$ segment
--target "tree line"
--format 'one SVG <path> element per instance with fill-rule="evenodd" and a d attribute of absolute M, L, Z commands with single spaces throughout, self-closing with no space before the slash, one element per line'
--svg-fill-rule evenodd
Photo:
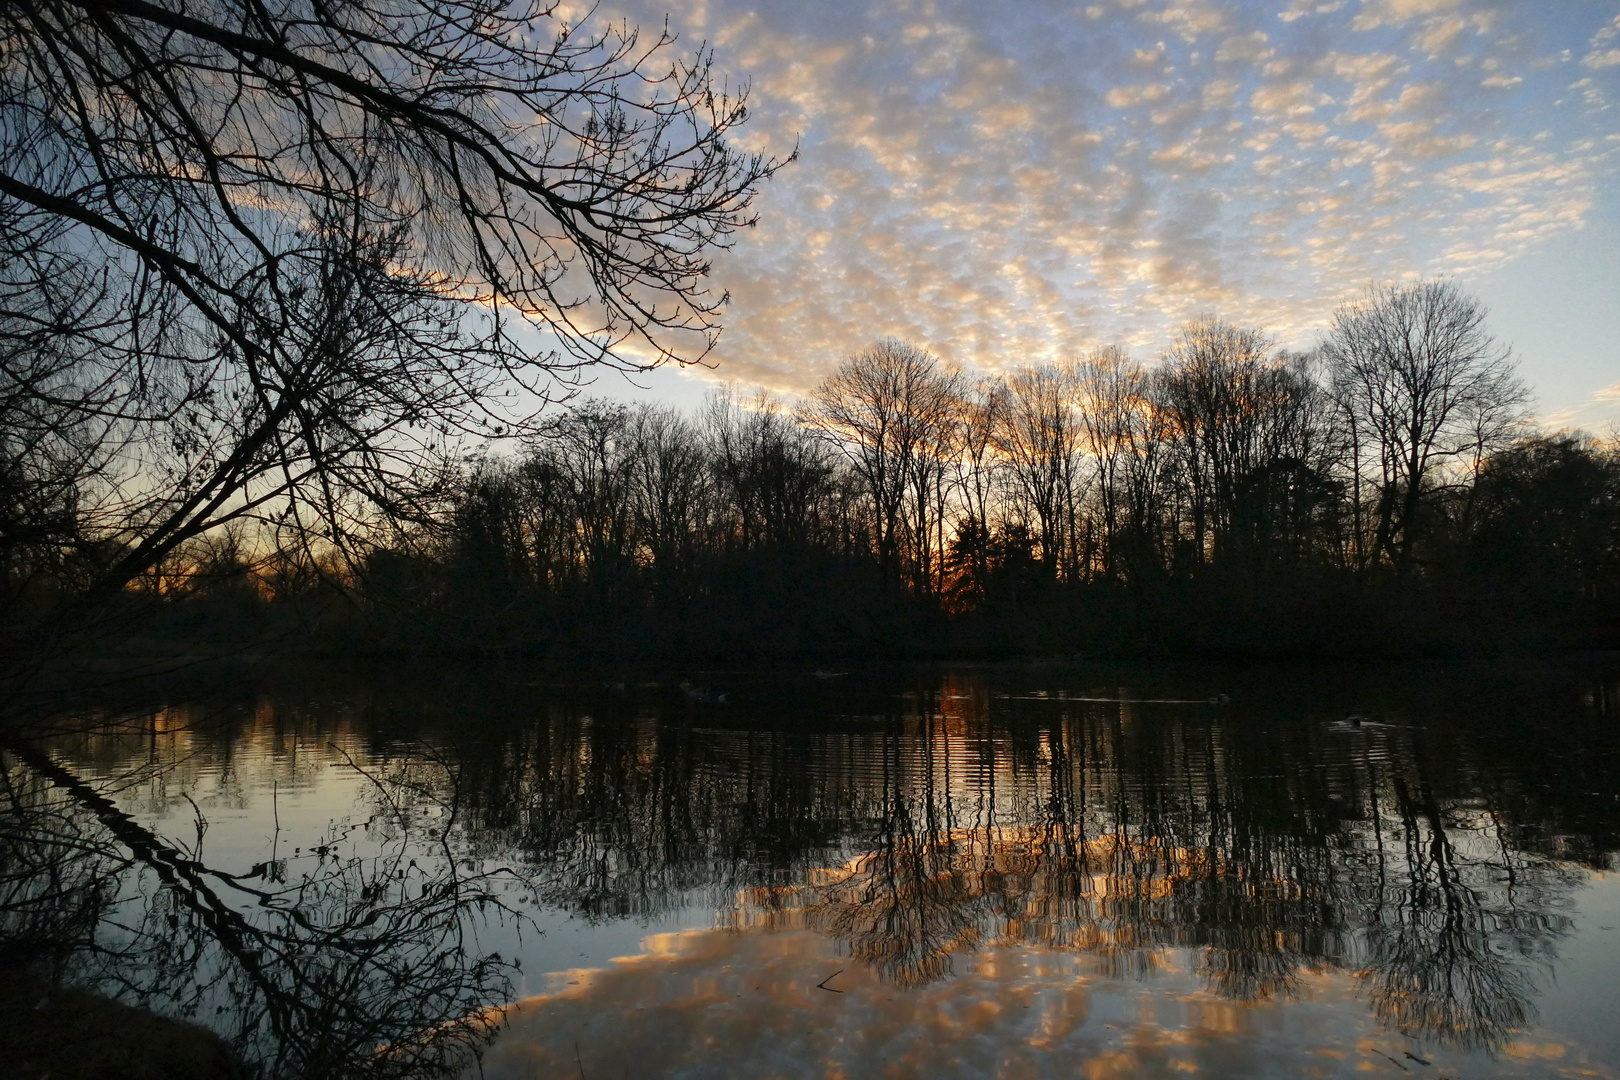
<path fill-rule="evenodd" d="M 955 647 L 957 634 L 1009 648 L 1100 643 L 1161 638 L 1321 588 L 1316 607 L 1358 604 L 1365 588 L 1449 604 L 1433 590 L 1503 566 L 1526 604 L 1602 612 L 1614 581 L 1613 442 L 1528 432 L 1522 390 L 1478 303 L 1445 281 L 1379 288 L 1337 313 L 1319 350 L 1285 356 L 1264 333 L 1210 319 L 1187 324 L 1155 365 L 1114 350 L 975 380 L 908 343 L 886 340 L 849 359 L 802 402 L 719 400 L 695 417 L 588 402 L 563 410 L 592 370 L 697 361 L 713 349 L 726 299 L 708 288 L 710 259 L 753 221 L 753 196 L 786 161 L 737 149 L 747 95 L 727 92 L 707 49 L 582 21 L 545 2 L 370 0 L 347 4 L 115 4 L 77 0 L 0 8 L 9 54 L 0 89 L 0 645 L 8 687 L 94 630 L 150 632 L 155 615 L 133 601 L 208 592 L 214 603 L 157 620 L 208 638 L 341 590 L 321 606 L 355 640 L 540 651 L 770 643 L 770 651 Z M 504 447 L 469 465 L 467 446 Z"/>
<path fill-rule="evenodd" d="M 1152 366 L 1106 346 L 1079 360 L 971 377 L 911 343 L 886 339 L 849 358 L 799 401 L 721 388 L 696 412 L 588 398 L 515 453 L 486 453 L 467 460 L 432 519 L 398 531 L 349 569 L 330 568 L 361 598 L 369 630 L 402 647 L 606 655 L 709 652 L 784 655 L 862 651 L 1121 651 L 1232 645 L 1254 651 L 1390 650 L 1457 645 L 1482 618 L 1502 636 L 1569 644 L 1601 643 L 1620 580 L 1620 449 L 1613 440 L 1533 430 L 1509 352 L 1486 333 L 1483 306 L 1448 281 L 1377 288 L 1337 312 L 1319 347 L 1307 354 L 1279 350 L 1265 333 L 1207 317 L 1186 323 Z M 162 591 L 246 575 L 244 548 L 210 541 L 177 555 Z M 284 569 L 255 579 L 258 595 L 293 594 L 298 577 Z"/>

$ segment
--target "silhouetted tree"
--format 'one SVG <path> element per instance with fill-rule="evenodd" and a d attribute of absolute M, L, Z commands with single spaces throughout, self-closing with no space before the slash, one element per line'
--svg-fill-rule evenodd
<path fill-rule="evenodd" d="M 610 592 L 626 577 L 635 555 L 635 517 L 633 501 L 637 451 L 630 408 L 593 398 L 561 419 L 552 435 L 537 447 L 537 455 L 561 481 L 560 493 L 566 501 L 567 518 L 577 529 L 572 548 L 581 577 L 604 593 Z"/>
<path fill-rule="evenodd" d="M 1322 349 L 1333 370 L 1333 392 L 1352 435 L 1353 498 L 1358 566 L 1380 558 L 1406 568 L 1423 530 L 1423 504 L 1439 468 L 1458 461 L 1476 461 L 1507 436 L 1520 418 L 1525 391 L 1513 375 L 1509 351 L 1485 331 L 1486 308 L 1449 281 L 1433 281 L 1404 286 L 1375 286 L 1362 299 L 1338 310 Z"/>
<path fill-rule="evenodd" d="M 706 51 L 675 58 L 667 30 L 649 42 L 626 27 L 593 33 L 546 4 L 398 0 L 268 6 L 236 0 L 191 4 L 79 2 L 6 4 L 0 22 L 9 52 L 0 85 L 0 356 L 6 357 L 6 408 L 48 424 L 54 436 L 6 478 L 38 486 L 39 523 L 65 490 L 45 463 L 74 463 L 79 532 L 122 546 L 74 588 L 88 606 L 108 599 L 189 540 L 236 519 L 259 521 L 270 545 L 317 544 L 352 552 L 377 536 L 376 519 L 418 516 L 443 489 L 435 461 L 446 443 L 522 430 L 573 370 L 600 362 L 632 367 L 701 357 L 712 345 L 725 296 L 705 290 L 710 254 L 750 221 L 753 192 L 782 163 L 736 150 L 730 140 L 746 115 L 742 97 L 717 88 Z"/>
<path fill-rule="evenodd" d="M 706 415 L 714 468 L 726 503 L 722 513 L 733 518 L 738 540 L 745 549 L 757 546 L 802 550 L 812 542 L 832 539 L 827 530 L 836 526 L 832 509 L 835 467 L 828 448 L 793 419 L 776 399 L 763 394 L 743 406 L 727 391 L 711 398 Z"/>
<path fill-rule="evenodd" d="M 1153 412 L 1149 379 L 1143 368 L 1129 360 L 1121 348 L 1109 346 L 1094 351 L 1077 369 L 1080 399 L 1079 420 L 1083 428 L 1086 452 L 1094 463 L 1093 503 L 1096 507 L 1098 569 L 1105 580 L 1127 575 L 1138 564 L 1150 528 L 1139 509 L 1157 501 L 1157 442 L 1150 428 Z"/>
<path fill-rule="evenodd" d="M 955 525 L 952 538 L 946 548 L 948 571 L 953 580 L 952 590 L 959 598 L 981 593 L 988 573 L 988 555 L 995 487 L 995 441 L 1004 402 L 993 380 L 983 379 L 964 387 L 957 408 L 952 481 L 962 513 Z"/>
<path fill-rule="evenodd" d="M 1257 330 L 1238 328 L 1212 318 L 1185 325 L 1159 373 L 1163 403 L 1171 422 L 1179 476 L 1188 501 L 1191 549 L 1195 561 L 1234 559 L 1264 562 L 1274 526 L 1294 524 L 1302 513 L 1296 506 L 1303 500 L 1306 520 L 1318 495 L 1315 489 L 1330 463 L 1325 454 L 1331 444 L 1325 398 L 1299 363 L 1272 355 L 1272 342 Z"/>
<path fill-rule="evenodd" d="M 933 449 L 942 441 L 939 427 L 949 420 L 957 388 L 955 377 L 943 372 L 934 356 L 912 344 L 890 339 L 846 360 L 813 394 L 805 412 L 806 421 L 843 453 L 864 487 L 871 509 L 878 567 L 886 582 L 900 573 L 908 509 L 914 544 L 926 534 L 932 500 L 928 486 L 934 476 Z"/>
<path fill-rule="evenodd" d="M 1620 585 L 1620 448 L 1574 433 L 1527 439 L 1486 458 L 1468 498 L 1471 504 L 1461 555 L 1465 567 L 1547 593 L 1547 600 L 1556 605 L 1574 598 L 1596 605 L 1615 603 Z"/>
<path fill-rule="evenodd" d="M 1048 577 L 1056 578 L 1075 545 L 1074 512 L 1082 487 L 1080 454 L 1082 426 L 1074 406 L 1075 380 L 1068 371 L 1049 365 L 1020 369 L 1009 374 L 1000 390 L 1003 400 L 995 443 L 1011 480 L 1016 506 L 1030 517 L 1039 538 L 1041 563 Z"/>
<path fill-rule="evenodd" d="M 632 495 L 638 537 L 650 561 L 661 591 L 678 590 L 692 570 L 706 539 L 707 516 L 713 489 L 708 456 L 697 425 L 666 406 L 642 406 L 633 414 Z"/>

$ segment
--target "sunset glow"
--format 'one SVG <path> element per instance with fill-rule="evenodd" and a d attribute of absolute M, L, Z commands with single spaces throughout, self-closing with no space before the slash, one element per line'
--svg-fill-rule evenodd
<path fill-rule="evenodd" d="M 1309 347 L 1336 307 L 1374 280 L 1451 274 L 1482 288 L 1509 337 L 1535 303 L 1500 272 L 1557 238 L 1585 230 L 1615 236 L 1614 163 L 1620 144 L 1620 10 L 1614 3 L 1495 4 L 1464 0 L 1376 0 L 1320 3 L 1121 0 L 1090 5 L 909 3 L 800 5 L 714 1 L 678 7 L 670 23 L 686 43 L 713 42 L 721 66 L 752 83 L 750 142 L 778 153 L 798 144 L 801 158 L 764 193 L 760 225 L 716 264 L 718 282 L 734 298 L 714 377 L 803 392 L 842 357 L 885 334 L 920 341 L 945 358 L 997 370 L 1026 362 L 1069 358 L 1100 342 L 1123 343 L 1144 359 L 1156 357 L 1177 321 L 1206 311 L 1269 330 L 1286 346 Z M 1590 268 L 1573 356 L 1518 341 L 1545 408 L 1586 424 L 1614 413 L 1615 353 L 1598 335 L 1615 303 L 1613 279 Z M 663 12 L 639 6 L 617 10 L 648 26 Z"/>

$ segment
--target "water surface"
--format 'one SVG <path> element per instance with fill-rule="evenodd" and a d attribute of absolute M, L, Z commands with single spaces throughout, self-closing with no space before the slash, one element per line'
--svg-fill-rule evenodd
<path fill-rule="evenodd" d="M 1248 671 L 1027 667 L 559 678 L 512 671 L 329 671 L 242 688 L 169 690 L 78 713 L 65 734 L 7 753 L 6 931 L 83 983 L 220 1029 L 269 1074 L 307 1076 L 357 1064 L 402 1076 L 465 1071 L 488 1033 L 484 1076 L 1336 1076 L 1368 1071 L 1454 1077 L 1612 1075 L 1620 1071 L 1619 687 L 1600 663 L 1455 669 Z"/>

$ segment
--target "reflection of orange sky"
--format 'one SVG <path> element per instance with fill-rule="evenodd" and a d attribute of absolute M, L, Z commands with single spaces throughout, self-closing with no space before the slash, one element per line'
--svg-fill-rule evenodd
<path fill-rule="evenodd" d="M 975 829 L 938 829 L 927 833 L 928 845 L 962 868 L 971 868 L 970 879 L 981 885 L 987 876 L 999 885 L 1007 876 L 1034 877 L 1060 870 L 1073 879 L 1080 894 L 1102 898 L 1126 896 L 1142 899 L 1159 899 L 1172 895 L 1176 882 L 1228 872 L 1223 852 L 1162 845 L 1155 840 L 1137 841 L 1113 833 L 1085 841 L 1038 826 L 995 826 Z M 765 918 L 800 896 L 817 897 L 866 874 L 880 855 L 865 852 L 838 868 L 809 870 L 806 885 L 748 889 L 744 907 L 760 907 Z M 1129 859 L 1135 874 L 1121 875 L 1118 862 Z M 1075 875 L 1074 870 L 1089 866 L 1091 872 Z"/>
<path fill-rule="evenodd" d="M 1299 1000 L 1237 1003 L 1199 991 L 1188 952 L 1167 950 L 1152 981 L 1119 981 L 1100 977 L 1087 956 L 1025 947 L 996 948 L 963 957 L 954 977 L 908 990 L 881 981 L 870 968 L 838 954 L 831 940 L 810 932 L 740 933 L 719 929 L 650 936 L 641 955 L 619 959 L 611 968 L 560 973 L 555 991 L 517 1003 L 483 1067 L 492 1080 L 538 1077 L 856 1077 L 966 1076 L 1001 1077 L 1348 1076 L 1363 1071 L 1398 1074 L 1390 1060 L 1413 1048 L 1433 1064 L 1411 1070 L 1429 1075 L 1616 1075 L 1546 1046 L 1497 1060 L 1429 1050 L 1378 1029 L 1356 997 L 1355 979 L 1331 972 L 1305 973 Z M 841 994 L 817 988 L 824 979 Z"/>
<path fill-rule="evenodd" d="M 95 776 L 119 778 L 120 795 L 128 808 L 155 813 L 189 794 L 201 804 L 220 798 L 245 809 L 251 792 L 268 790 L 274 781 L 285 799 L 295 792 L 314 795 L 318 788 L 332 788 L 323 813 L 341 813 L 353 802 L 355 785 L 342 768 L 353 761 L 369 766 L 377 764 L 352 709 L 310 711 L 285 707 L 261 697 L 250 714 L 231 715 L 223 724 L 201 705 L 181 704 L 123 717 L 87 717 L 85 728 L 61 739 L 55 748 L 77 769 Z"/>
<path fill-rule="evenodd" d="M 1158 952 L 1143 932 L 1152 915 L 1119 921 L 1118 903 L 1164 901 L 1191 878 L 1207 879 L 1228 871 L 1219 854 L 1108 835 L 1083 842 L 1036 827 L 992 827 L 974 830 L 938 830 L 921 850 L 900 851 L 895 861 L 910 862 L 922 875 L 881 881 L 892 867 L 882 854 L 862 854 L 839 868 L 812 870 L 805 884 L 745 889 L 729 919 L 737 929 L 776 931 L 811 928 L 849 940 L 851 934 L 880 941 L 896 937 L 878 924 L 899 908 L 927 918 L 953 908 L 966 911 L 982 898 L 995 897 L 990 925 L 978 925 L 984 913 L 976 912 L 967 925 L 944 934 L 926 950 L 943 958 L 989 945 L 1034 944 L 1100 953 L 1135 952 L 1144 971 L 1157 965 Z M 1250 881 L 1240 887 L 1250 895 L 1295 893 L 1285 881 Z M 890 973 L 906 982 L 928 977 L 925 971 Z M 857 946 L 858 954 L 871 961 L 877 957 Z M 1279 949 L 1297 944 L 1279 939 Z"/>

